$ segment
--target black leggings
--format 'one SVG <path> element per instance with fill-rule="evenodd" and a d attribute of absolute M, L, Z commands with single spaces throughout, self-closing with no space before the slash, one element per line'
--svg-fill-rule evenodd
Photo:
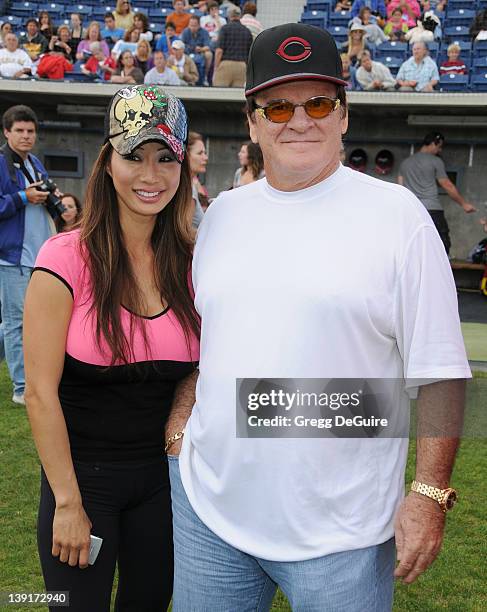
<path fill-rule="evenodd" d="M 43 470 L 41 474 L 41 491 L 38 521 L 38 550 L 47 591 L 69 591 L 71 612 L 109 612 L 115 568 L 117 562 L 119 577 L 115 608 L 119 612 L 166 612 L 172 595 L 173 577 L 173 556 L 172 519 L 167 462 L 164 458 L 156 463 L 124 466 L 75 462 L 75 469 L 85 510 L 92 523 L 92 534 L 103 538 L 103 544 L 95 564 L 85 569 L 70 566 L 52 555 L 52 528 L 55 506 L 54 496 Z M 50 608 L 54 612 L 60 608 Z"/>

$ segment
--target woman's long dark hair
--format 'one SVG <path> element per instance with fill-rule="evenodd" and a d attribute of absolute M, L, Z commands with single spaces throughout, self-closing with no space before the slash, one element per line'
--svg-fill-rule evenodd
<path fill-rule="evenodd" d="M 76 218 L 72 225 L 72 229 L 78 226 L 81 218 L 82 210 L 82 206 L 80 201 L 75 194 L 67 192 L 62 195 L 61 202 L 64 198 L 68 197 L 72 198 L 75 204 L 77 212 Z M 63 232 L 66 228 L 66 223 L 62 217 L 63 216 L 58 216 L 54 221 L 57 232 Z"/>
<path fill-rule="evenodd" d="M 144 338 L 148 360 L 150 353 L 143 317 L 130 315 L 130 329 L 128 335 L 124 332 L 121 321 L 121 304 L 131 313 L 144 313 L 146 308 L 125 244 L 119 218 L 119 205 L 112 179 L 107 171 L 113 150 L 111 144 L 107 142 L 102 148 L 94 167 L 88 183 L 81 227 L 81 243 L 84 248 L 86 261 L 91 274 L 92 290 L 92 312 L 96 313 L 96 339 L 100 349 L 102 336 L 106 341 L 112 353 L 112 365 L 117 361 L 127 364 L 134 358 L 134 332 L 138 326 Z M 188 283 L 191 264 L 194 233 L 191 227 L 192 201 L 189 163 L 186 156 L 182 163 L 180 183 L 175 196 L 158 215 L 151 238 L 154 255 L 154 278 L 162 300 L 167 303 L 182 326 L 188 350 L 190 346 L 190 334 L 199 335 L 199 322 Z"/>
<path fill-rule="evenodd" d="M 264 167 L 264 164 L 262 152 L 260 146 L 250 141 L 246 143 L 247 150 L 247 154 L 248 162 L 246 167 L 252 174 L 254 180 L 258 180 L 262 171 Z"/>

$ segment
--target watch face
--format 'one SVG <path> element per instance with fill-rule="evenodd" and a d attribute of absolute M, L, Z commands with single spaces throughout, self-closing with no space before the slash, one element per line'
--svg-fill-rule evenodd
<path fill-rule="evenodd" d="M 447 495 L 445 502 L 445 505 L 447 510 L 451 510 L 455 504 L 457 500 L 457 495 L 455 491 L 450 491 Z"/>

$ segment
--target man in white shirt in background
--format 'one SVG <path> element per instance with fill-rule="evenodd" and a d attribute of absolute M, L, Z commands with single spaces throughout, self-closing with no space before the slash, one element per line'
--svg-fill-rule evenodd
<path fill-rule="evenodd" d="M 394 575 L 409 584 L 428 568 L 440 550 L 447 510 L 453 506 L 456 492 L 448 486 L 458 442 L 457 428 L 449 438 L 424 436 L 424 422 L 440 406 L 457 425 L 463 412 L 465 378 L 471 377 L 459 323 L 456 293 L 449 263 L 433 222 L 418 199 L 407 190 L 344 167 L 339 162 L 342 138 L 348 126 L 346 95 L 339 54 L 332 36 L 324 30 L 294 23 L 267 29 L 255 39 L 249 55 L 246 83 L 247 108 L 251 139 L 262 147 L 266 178 L 220 195 L 209 208 L 200 225 L 193 260 L 193 281 L 196 308 L 202 319 L 201 354 L 195 404 L 192 383 L 181 389 L 166 428 L 166 448 L 170 468 L 175 552 L 174 612 L 268 611 L 278 585 L 294 610 L 346 612 L 390 612 L 392 605 Z M 260 432 L 244 435 L 239 430 L 242 408 L 245 382 L 267 389 L 280 385 L 295 391 L 297 381 L 358 379 L 408 381 L 391 403 L 391 417 L 409 417 L 409 388 L 420 387 L 416 413 L 422 434 L 418 439 L 415 480 L 404 498 L 404 482 L 409 432 L 373 437 L 344 432 L 320 436 L 261 424 Z M 348 244 L 360 244 L 360 254 L 347 249 Z M 274 412 L 281 420 L 287 411 L 279 406 Z M 325 406 L 324 413 L 333 417 L 333 409 Z M 399 564 L 394 571 L 396 544 Z"/>
<path fill-rule="evenodd" d="M 164 53 L 156 50 L 153 54 L 154 67 L 147 72 L 144 78 L 144 83 L 147 84 L 168 85 L 179 86 L 181 82 L 175 71 L 167 67 L 166 59 Z"/>
<path fill-rule="evenodd" d="M 391 73 L 388 67 L 371 59 L 371 55 L 369 51 L 363 51 L 360 57 L 360 66 L 356 73 L 356 78 L 363 90 L 368 91 L 394 91 L 396 82 Z"/>
<path fill-rule="evenodd" d="M 27 53 L 22 49 L 18 49 L 18 38 L 14 33 L 10 33 L 5 36 L 5 48 L 0 49 L 0 76 L 8 78 L 27 78 L 31 73 L 32 61 Z"/>

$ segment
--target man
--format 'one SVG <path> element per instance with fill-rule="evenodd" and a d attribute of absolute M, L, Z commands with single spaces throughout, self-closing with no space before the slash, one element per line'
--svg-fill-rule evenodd
<path fill-rule="evenodd" d="M 193 15 L 190 19 L 188 27 L 182 32 L 181 39 L 185 45 L 187 54 L 191 54 L 199 72 L 199 76 L 198 85 L 208 85 L 208 76 L 211 66 L 213 58 L 213 54 L 210 48 L 211 42 L 208 32 L 200 26 L 200 20 L 198 16 Z"/>
<path fill-rule="evenodd" d="M 356 78 L 363 90 L 368 91 L 391 91 L 395 90 L 395 81 L 388 67 L 380 63 L 381 62 L 372 61 L 370 51 L 363 51 L 361 55 L 360 66 L 356 73 Z"/>
<path fill-rule="evenodd" d="M 443 160 L 439 156 L 442 150 L 445 140 L 444 136 L 438 132 L 431 132 L 425 136 L 420 151 L 406 159 L 401 164 L 398 177 L 399 184 L 403 185 L 413 192 L 426 208 L 431 217 L 443 243 L 448 255 L 451 244 L 449 233 L 449 229 L 438 193 L 438 184 L 445 190 L 450 197 L 462 208 L 465 213 L 471 213 L 476 211 L 475 207 L 466 201 L 448 177 Z"/>
<path fill-rule="evenodd" d="M 104 21 L 105 27 L 101 31 L 101 37 L 110 45 L 114 45 L 116 41 L 123 38 L 125 31 L 123 28 L 116 28 L 114 15 L 110 12 L 106 12 L 104 17 Z"/>
<path fill-rule="evenodd" d="M 9 33 L 4 38 L 5 48 L 0 49 L 0 76 L 7 78 L 27 78 L 31 73 L 32 62 L 28 54 L 23 49 L 19 49 L 17 36 L 13 33 Z"/>
<path fill-rule="evenodd" d="M 257 7 L 255 2 L 246 2 L 243 6 L 242 13 L 241 23 L 250 30 L 254 40 L 264 29 L 260 21 L 256 18 L 257 12 Z"/>
<path fill-rule="evenodd" d="M 217 87 L 243 87 L 245 82 L 246 61 L 253 39 L 250 30 L 240 23 L 241 12 L 239 8 L 228 9 L 227 15 L 229 22 L 221 29 L 215 54 L 215 69 L 213 81 L 213 85 Z"/>
<path fill-rule="evenodd" d="M 184 29 L 188 27 L 191 15 L 185 11 L 185 4 L 184 0 L 173 0 L 173 4 L 174 12 L 167 16 L 166 21 L 173 23 L 176 29 L 176 33 L 178 36 L 182 33 Z"/>
<path fill-rule="evenodd" d="M 400 379 L 412 387 L 422 384 L 417 407 L 420 424 L 433 405 L 448 406 L 451 418 L 462 413 L 464 380 L 428 383 L 428 379 L 464 379 L 470 375 L 461 336 L 454 283 L 444 250 L 432 223 L 419 201 L 407 190 L 340 166 L 341 139 L 347 128 L 347 106 L 339 56 L 333 37 L 327 31 L 301 24 L 287 24 L 266 30 L 256 38 L 249 56 L 246 91 L 251 139 L 262 148 L 267 178 L 223 194 L 213 202 L 200 226 L 193 262 L 194 302 L 202 318 L 201 355 L 195 406 L 183 432 L 186 417 L 191 410 L 191 385 L 181 389 L 167 426 L 167 446 L 173 504 L 175 555 L 174 612 L 193 610 L 269 610 L 277 584 L 285 593 L 293 610 L 348 612 L 383 612 L 391 610 L 394 566 L 394 528 L 400 563 L 394 574 L 410 584 L 438 554 L 445 521 L 444 507 L 453 500 L 447 488 L 458 439 L 420 438 L 415 480 L 435 488 L 411 493 L 403 500 L 407 439 L 335 436 L 310 439 L 277 428 L 273 436 L 261 428 L 264 437 L 236 436 L 241 410 L 236 408 L 247 381 L 269 391 L 273 376 L 290 389 L 313 379 Z M 393 403 L 395 416 L 407 415 L 408 397 L 403 392 Z M 360 243 L 360 254 L 350 255 L 344 245 Z M 350 268 L 357 272 L 350 284 Z"/>
<path fill-rule="evenodd" d="M 20 105 L 9 108 L 4 114 L 2 119 L 4 135 L 7 141 L 0 154 L 0 305 L 5 347 L 5 354 L 14 390 L 12 399 L 15 403 L 24 404 L 24 389 L 25 385 L 22 342 L 22 322 L 25 291 L 39 250 L 43 243 L 54 233 L 52 221 L 44 205 L 49 193 L 38 190 L 41 179 L 47 178 L 46 171 L 40 162 L 31 152 L 35 144 L 38 125 L 37 117 L 30 107 Z"/>
<path fill-rule="evenodd" d="M 247 90 L 251 136 L 263 149 L 267 179 L 221 197 L 213 205 L 200 228 L 193 269 L 196 303 L 203 321 L 202 354 L 197 401 L 185 435 L 180 462 L 183 490 L 174 457 L 170 458 L 175 524 L 176 570 L 174 609 L 229 610 L 269 606 L 276 582 L 283 588 L 295 610 L 390 610 L 392 589 L 394 516 L 400 564 L 395 573 L 411 583 L 437 556 L 444 525 L 443 510 L 452 493 L 447 487 L 458 440 L 420 440 L 416 477 L 422 484 L 401 503 L 407 445 L 403 439 L 368 445 L 356 440 L 309 441 L 236 439 L 235 430 L 236 379 L 246 377 L 312 378 L 333 376 L 420 379 L 463 378 L 469 376 L 456 309 L 456 296 L 448 263 L 433 224 L 416 198 L 404 191 L 339 166 L 340 140 L 347 127 L 346 104 L 336 46 L 328 33 L 295 23 L 266 31 L 257 38 L 248 61 Z M 417 408 L 421 421 L 431 406 L 447 404 L 453 414 L 461 413 L 463 384 L 449 381 L 423 386 Z M 361 256 L 360 287 L 347 288 L 347 269 L 352 262 L 343 257 L 343 242 L 363 236 L 364 228 L 381 239 L 368 242 Z M 184 417 L 177 410 L 168 424 L 168 450 L 176 455 Z M 210 559 L 224 559 L 216 573 Z M 434 322 L 426 315 L 434 310 Z"/>
<path fill-rule="evenodd" d="M 219 15 L 219 4 L 214 0 L 208 3 L 208 10 L 209 14 L 202 17 L 200 21 L 200 26 L 207 31 L 210 37 L 212 44 L 216 45 L 221 28 L 227 23 L 226 19 Z"/>
<path fill-rule="evenodd" d="M 40 55 L 46 52 L 48 45 L 48 41 L 39 31 L 39 25 L 37 20 L 33 18 L 26 21 L 26 34 L 21 37 L 19 43 L 22 48 L 26 51 L 33 62 L 37 61 Z"/>
<path fill-rule="evenodd" d="M 164 53 L 161 51 L 156 50 L 153 54 L 154 67 L 146 73 L 144 80 L 144 84 L 157 85 L 180 86 L 180 80 L 174 71 L 167 67 L 166 60 Z"/>
<path fill-rule="evenodd" d="M 166 21 L 164 34 L 158 39 L 156 43 L 155 50 L 160 50 L 168 57 L 171 51 L 171 46 L 172 42 L 176 40 L 180 40 L 176 33 L 175 25 L 168 21 Z"/>
<path fill-rule="evenodd" d="M 397 83 L 399 86 L 400 91 L 412 91 L 430 93 L 434 91 L 434 87 L 438 84 L 439 78 L 438 67 L 428 54 L 428 48 L 426 42 L 417 42 L 413 44 L 412 53 L 412 57 L 407 60 L 402 64 L 396 77 Z"/>
<path fill-rule="evenodd" d="M 173 55 L 170 55 L 167 61 L 167 65 L 174 71 L 179 79 L 181 85 L 195 85 L 199 78 L 198 70 L 195 63 L 192 58 L 185 54 L 185 44 L 180 40 L 174 40 L 171 45 Z"/>

